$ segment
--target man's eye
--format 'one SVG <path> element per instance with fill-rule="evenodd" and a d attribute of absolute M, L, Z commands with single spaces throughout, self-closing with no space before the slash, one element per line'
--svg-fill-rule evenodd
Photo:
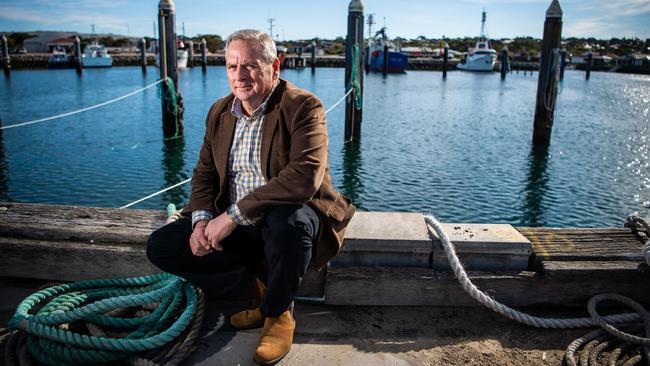
<path fill-rule="evenodd" d="M 228 70 L 232 70 L 236 69 L 236 66 L 234 65 L 228 65 L 227 68 Z"/>
<path fill-rule="evenodd" d="M 246 66 L 247 70 L 252 71 L 256 70 L 258 68 L 254 65 L 248 65 Z"/>

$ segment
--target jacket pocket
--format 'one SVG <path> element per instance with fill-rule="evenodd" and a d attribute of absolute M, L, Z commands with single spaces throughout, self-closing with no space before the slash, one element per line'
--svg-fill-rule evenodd
<path fill-rule="evenodd" d="M 327 212 L 327 215 L 333 218 L 338 221 L 343 221 L 346 217 L 348 209 L 351 203 L 351 199 L 339 193 L 338 193 L 333 203 Z"/>

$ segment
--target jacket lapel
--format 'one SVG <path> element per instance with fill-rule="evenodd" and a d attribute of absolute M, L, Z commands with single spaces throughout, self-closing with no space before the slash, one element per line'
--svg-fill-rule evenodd
<path fill-rule="evenodd" d="M 230 111 L 231 102 L 221 115 L 216 140 L 212 143 L 217 143 L 216 147 L 213 146 L 216 156 L 214 156 L 216 168 L 219 174 L 220 186 L 221 190 L 225 186 L 226 178 L 228 174 L 228 164 L 232 143 L 236 123 L 236 119 Z"/>
<path fill-rule="evenodd" d="M 270 157 L 271 148 L 273 140 L 273 136 L 279 120 L 279 112 L 280 100 L 285 88 L 286 84 L 285 80 L 280 80 L 278 85 L 275 89 L 272 96 L 269 99 L 264 118 L 261 142 L 261 149 L 260 154 L 262 173 L 267 180 L 270 179 L 268 169 L 268 161 Z"/>

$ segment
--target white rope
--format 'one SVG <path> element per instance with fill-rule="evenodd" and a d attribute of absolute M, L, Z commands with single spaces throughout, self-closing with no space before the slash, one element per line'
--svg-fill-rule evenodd
<path fill-rule="evenodd" d="M 454 274 L 465 291 L 473 298 L 490 309 L 511 319 L 530 326 L 545 328 L 559 328 L 561 329 L 597 326 L 598 324 L 593 318 L 545 318 L 533 316 L 518 311 L 496 301 L 477 288 L 470 280 L 460 262 L 454 248 L 442 226 L 432 215 L 424 215 L 424 220 L 437 234 L 440 239 L 450 265 Z M 637 322 L 641 319 L 637 313 L 626 313 L 603 317 L 608 323 L 616 323 Z"/>
<path fill-rule="evenodd" d="M 18 123 L 6 126 L 0 126 L 0 130 L 8 129 L 18 127 L 39 123 L 61 118 L 80 113 L 95 109 L 111 104 L 129 97 L 155 86 L 163 81 L 163 78 L 151 84 L 122 96 L 99 104 L 77 110 L 53 116 L 26 122 Z"/>
<path fill-rule="evenodd" d="M 172 189 L 185 184 L 191 181 L 191 178 L 187 179 L 172 186 L 171 186 L 159 191 L 137 200 L 130 203 L 119 208 L 122 209 L 127 208 L 133 205 L 153 197 Z"/>
<path fill-rule="evenodd" d="M 325 112 L 325 114 L 329 113 L 329 112 L 340 104 L 353 90 L 353 88 L 352 88 L 342 97 L 333 105 L 328 109 Z"/>
<path fill-rule="evenodd" d="M 160 191 L 154 193 L 135 201 L 121 207 L 119 209 L 123 209 L 153 197 L 174 188 L 187 183 L 192 179 L 190 178 L 186 180 L 164 189 Z M 325 111 L 325 114 L 329 113 L 333 109 L 337 106 L 351 93 L 353 89 L 350 89 L 343 97 L 338 100 L 335 104 Z"/>

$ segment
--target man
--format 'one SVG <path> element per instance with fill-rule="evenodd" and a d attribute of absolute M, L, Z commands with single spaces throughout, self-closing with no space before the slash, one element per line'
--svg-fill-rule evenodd
<path fill-rule="evenodd" d="M 238 329 L 264 327 L 253 359 L 260 364 L 274 364 L 287 354 L 291 346 L 295 324 L 293 316 L 293 300 L 310 259 L 320 269 L 339 251 L 345 228 L 354 213 L 354 206 L 333 187 L 329 170 L 326 119 L 321 102 L 313 95 L 279 78 L 280 63 L 273 40 L 265 33 L 252 30 L 242 30 L 229 35 L 226 44 L 226 66 L 231 94 L 215 102 L 207 115 L 205 137 L 193 175 L 191 194 L 188 205 L 183 211 L 184 218 L 158 229 L 149 238 L 147 254 L 151 262 L 163 270 L 183 277 L 199 285 L 209 286 L 211 276 L 245 266 L 257 279 L 258 307 L 234 314 L 229 321 Z"/>

